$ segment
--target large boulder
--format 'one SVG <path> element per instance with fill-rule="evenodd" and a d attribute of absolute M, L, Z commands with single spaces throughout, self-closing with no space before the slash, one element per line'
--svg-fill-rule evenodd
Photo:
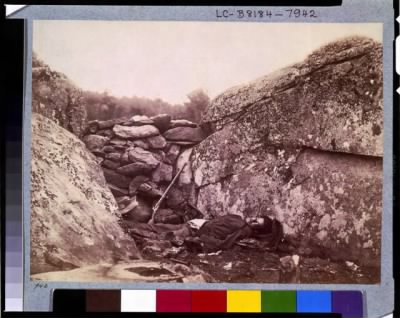
<path fill-rule="evenodd" d="M 235 135 L 239 136 L 243 146 L 247 148 L 261 144 L 278 144 L 290 147 L 308 147 L 330 151 L 337 151 L 355 154 L 377 156 L 383 156 L 383 98 L 382 45 L 371 39 L 360 37 L 353 37 L 329 44 L 309 55 L 305 61 L 291 66 L 243 86 L 233 88 L 218 96 L 206 111 L 202 119 L 203 123 L 214 124 L 217 131 L 232 121 L 238 130 Z"/>
<path fill-rule="evenodd" d="M 135 126 L 126 126 L 116 125 L 113 127 L 113 131 L 117 137 L 128 139 L 137 139 L 149 137 L 159 135 L 159 131 L 156 127 L 151 125 Z"/>
<path fill-rule="evenodd" d="M 215 99 L 205 113 L 202 124 L 212 126 L 214 133 L 194 148 L 191 157 L 193 176 L 198 192 L 197 207 L 209 216 L 233 213 L 245 216 L 267 215 L 277 217 L 283 224 L 286 235 L 294 237 L 299 242 L 312 242 L 323 247 L 334 257 L 347 260 L 355 260 L 365 264 L 380 265 L 382 201 L 383 108 L 382 83 L 382 45 L 368 38 L 348 38 L 328 45 L 311 54 L 305 61 L 240 87 L 232 88 Z"/>
<path fill-rule="evenodd" d="M 32 118 L 32 146 L 31 175 L 31 246 L 30 250 L 31 274 L 52 271 L 57 271 L 96 264 L 102 262 L 115 263 L 119 260 L 127 260 L 138 257 L 139 254 L 134 241 L 124 233 L 118 224 L 119 217 L 116 203 L 106 183 L 101 169 L 95 161 L 95 156 L 88 151 L 84 144 L 72 134 L 52 121 L 38 114 L 33 113 Z"/>

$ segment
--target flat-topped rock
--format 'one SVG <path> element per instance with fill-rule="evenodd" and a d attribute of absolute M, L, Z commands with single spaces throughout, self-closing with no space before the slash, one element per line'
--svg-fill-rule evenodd
<path fill-rule="evenodd" d="M 130 139 L 137 139 L 150 137 L 154 136 L 159 135 L 159 131 L 156 127 L 151 125 L 135 126 L 127 126 L 115 125 L 113 128 L 115 135 L 121 138 Z"/>
<path fill-rule="evenodd" d="M 198 127 L 198 124 L 192 122 L 188 120 L 182 119 L 174 119 L 176 120 L 171 120 L 170 124 L 170 128 L 183 127 L 190 127 L 194 128 Z"/>

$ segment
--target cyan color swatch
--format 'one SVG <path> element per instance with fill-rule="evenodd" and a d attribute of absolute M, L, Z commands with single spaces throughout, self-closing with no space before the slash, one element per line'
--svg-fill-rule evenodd
<path fill-rule="evenodd" d="M 332 309 L 332 295 L 330 291 L 297 291 L 297 312 L 302 313 L 302 312 L 315 313 L 330 313 Z"/>

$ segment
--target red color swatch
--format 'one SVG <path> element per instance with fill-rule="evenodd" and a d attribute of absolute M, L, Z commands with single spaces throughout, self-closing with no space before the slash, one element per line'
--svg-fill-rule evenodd
<path fill-rule="evenodd" d="M 209 291 L 204 291 L 198 290 L 200 291 L 192 291 L 192 312 L 227 312 L 227 297 L 226 291 L 219 291 L 213 290 L 215 291 L 207 290 Z"/>
<path fill-rule="evenodd" d="M 157 290 L 156 295 L 157 299 L 156 300 L 156 312 L 191 312 L 191 290 Z"/>

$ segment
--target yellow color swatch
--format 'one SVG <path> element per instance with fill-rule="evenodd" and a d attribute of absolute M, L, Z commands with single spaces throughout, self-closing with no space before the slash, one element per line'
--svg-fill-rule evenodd
<path fill-rule="evenodd" d="M 227 290 L 227 312 L 261 312 L 261 291 L 257 290 Z"/>

